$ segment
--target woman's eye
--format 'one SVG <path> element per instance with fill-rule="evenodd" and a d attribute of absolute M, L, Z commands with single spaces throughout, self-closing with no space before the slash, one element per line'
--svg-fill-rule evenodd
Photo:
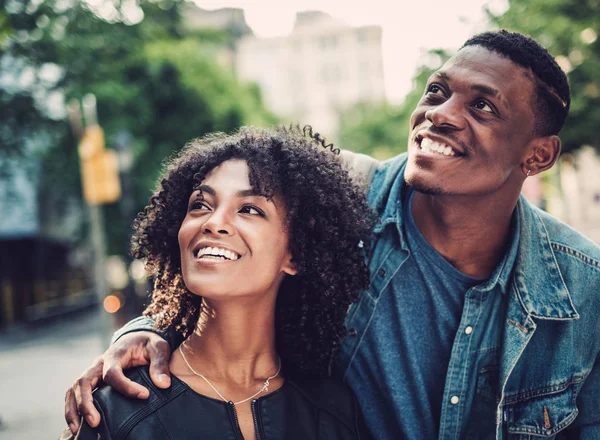
<path fill-rule="evenodd" d="M 481 99 L 476 101 L 474 107 L 478 109 L 479 110 L 490 113 L 495 113 L 494 109 L 493 108 L 487 101 Z"/>
<path fill-rule="evenodd" d="M 244 214 L 257 215 L 264 216 L 264 214 L 262 211 L 255 207 L 250 205 L 246 205 L 241 208 L 239 212 Z"/>
<path fill-rule="evenodd" d="M 200 200 L 195 200 L 195 201 L 191 203 L 189 209 L 190 211 L 197 210 L 210 210 L 209 206 L 204 202 Z"/>

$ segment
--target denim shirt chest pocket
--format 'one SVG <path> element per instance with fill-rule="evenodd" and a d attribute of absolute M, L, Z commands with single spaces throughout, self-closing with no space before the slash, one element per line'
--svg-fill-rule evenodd
<path fill-rule="evenodd" d="M 511 396 L 506 396 L 504 410 L 504 424 L 506 428 L 507 438 L 511 440 L 519 440 L 548 438 L 552 439 L 575 420 L 578 414 L 576 403 L 577 390 L 581 382 L 579 378 L 572 378 L 562 383 L 521 393 Z"/>

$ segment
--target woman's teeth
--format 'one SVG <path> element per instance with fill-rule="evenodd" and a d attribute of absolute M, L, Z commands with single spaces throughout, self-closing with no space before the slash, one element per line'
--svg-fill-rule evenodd
<path fill-rule="evenodd" d="M 235 261 L 240 257 L 237 254 L 229 250 L 221 248 L 213 247 L 204 247 L 199 250 L 196 256 L 199 259 L 203 257 L 210 257 Z"/>

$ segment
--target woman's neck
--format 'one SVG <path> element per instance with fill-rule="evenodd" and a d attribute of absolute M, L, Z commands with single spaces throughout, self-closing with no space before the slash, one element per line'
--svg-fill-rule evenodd
<path fill-rule="evenodd" d="M 188 361 L 192 367 L 196 366 L 204 376 L 220 382 L 224 381 L 242 386 L 253 384 L 257 378 L 263 378 L 273 375 L 278 365 L 278 358 L 275 347 L 274 312 L 274 301 L 270 304 L 249 304 L 231 301 L 215 302 L 205 301 L 205 310 L 196 330 L 183 344 L 182 348 Z"/>

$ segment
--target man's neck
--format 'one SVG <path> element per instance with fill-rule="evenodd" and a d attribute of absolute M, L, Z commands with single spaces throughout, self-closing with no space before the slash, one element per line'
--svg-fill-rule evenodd
<path fill-rule="evenodd" d="M 412 204 L 412 214 L 419 231 L 434 248 L 441 255 L 463 274 L 476 278 L 487 278 L 504 256 L 510 243 L 511 233 L 510 228 L 512 216 L 519 195 L 511 200 L 481 199 L 470 197 L 444 196 L 434 196 L 416 192 Z"/>

